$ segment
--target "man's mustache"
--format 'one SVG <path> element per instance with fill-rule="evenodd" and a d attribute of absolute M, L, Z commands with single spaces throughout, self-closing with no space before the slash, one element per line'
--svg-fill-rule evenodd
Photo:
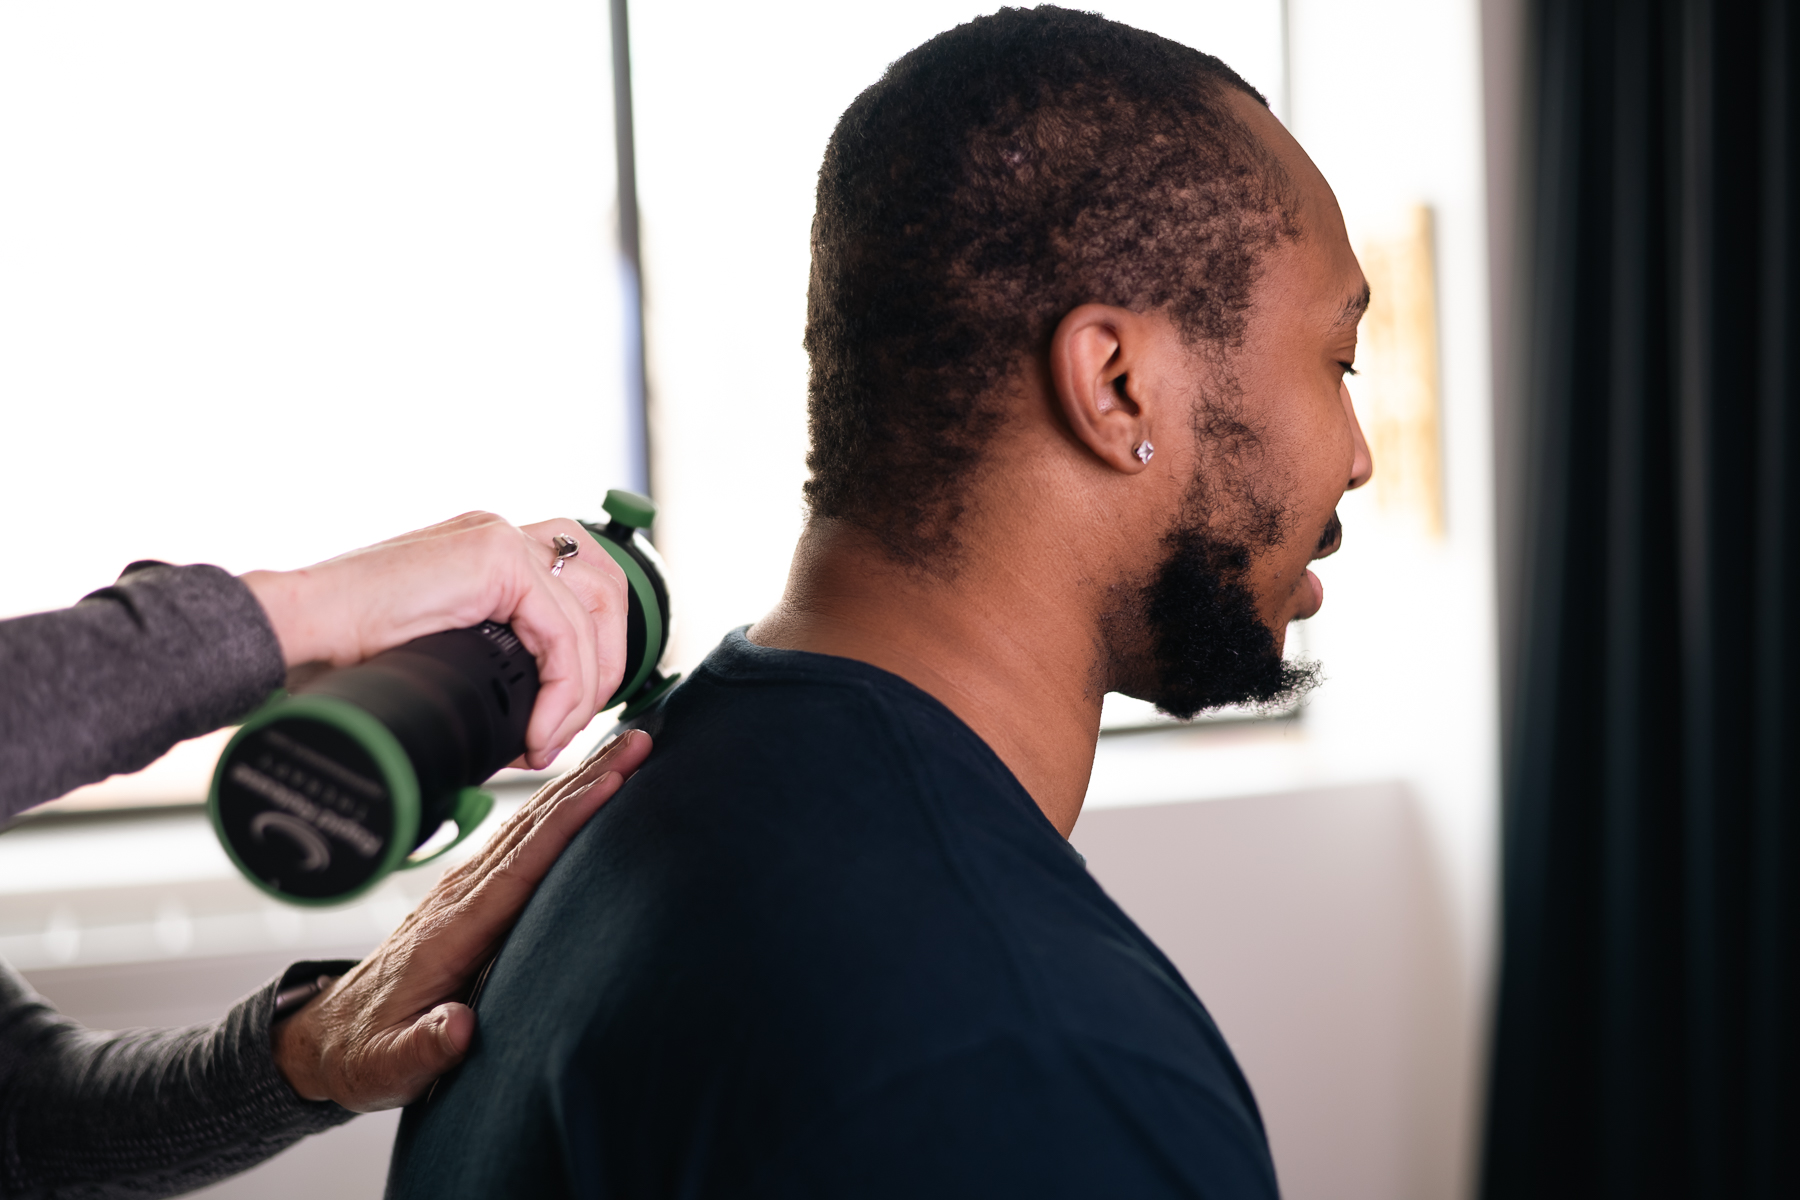
<path fill-rule="evenodd" d="M 1342 523 L 1334 510 L 1320 538 L 1313 558 L 1317 559 L 1329 556 L 1337 551 L 1342 543 Z"/>

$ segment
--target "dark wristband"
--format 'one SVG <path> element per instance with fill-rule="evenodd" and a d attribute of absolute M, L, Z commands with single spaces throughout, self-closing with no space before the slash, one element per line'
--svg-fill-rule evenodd
<path fill-rule="evenodd" d="M 322 975 L 311 981 L 289 987 L 278 992 L 274 1000 L 271 1022 L 278 1022 L 300 1008 L 328 988 L 337 977 Z"/>
<path fill-rule="evenodd" d="M 277 983 L 270 1019 L 271 1025 L 298 1011 L 356 965 L 354 960 L 304 961 L 291 965 Z"/>

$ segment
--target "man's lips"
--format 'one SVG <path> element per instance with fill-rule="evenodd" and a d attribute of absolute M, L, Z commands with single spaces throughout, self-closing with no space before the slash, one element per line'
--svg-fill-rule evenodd
<path fill-rule="evenodd" d="M 1321 609 L 1324 597 L 1323 583 L 1311 569 L 1304 571 L 1299 606 L 1293 619 L 1302 620 L 1312 617 Z M 1317 544 L 1314 560 L 1326 557 L 1336 552 L 1342 544 L 1342 526 L 1338 515 L 1334 511 Z"/>
<path fill-rule="evenodd" d="M 1301 603 L 1293 619 L 1302 620 L 1311 618 L 1321 609 L 1324 597 L 1323 583 L 1313 571 L 1307 570 L 1304 574 Z"/>
<path fill-rule="evenodd" d="M 1342 543 L 1342 523 L 1334 510 L 1318 542 L 1313 560 L 1330 556 L 1340 548 Z"/>

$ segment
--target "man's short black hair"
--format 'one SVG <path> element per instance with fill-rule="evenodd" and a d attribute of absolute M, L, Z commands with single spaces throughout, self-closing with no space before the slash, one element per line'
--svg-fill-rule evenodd
<path fill-rule="evenodd" d="M 1043 349 L 1061 316 L 1086 302 L 1168 311 L 1190 344 L 1231 344 L 1241 333 L 1260 254 L 1294 229 L 1290 183 L 1271 153 L 1229 110 L 1229 88 L 1267 101 L 1218 58 L 1096 15 L 1044 6 L 1001 10 L 935 37 L 898 60 L 844 112 L 829 142 L 819 175 L 805 344 L 810 358 L 808 504 L 816 516 L 844 519 L 875 534 L 894 559 L 920 566 L 954 555 L 967 482 L 983 461 L 983 443 L 1002 419 L 997 388 L 1027 353 Z"/>

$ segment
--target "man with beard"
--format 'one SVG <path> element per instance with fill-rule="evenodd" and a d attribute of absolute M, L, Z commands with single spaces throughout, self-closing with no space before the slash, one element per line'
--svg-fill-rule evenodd
<path fill-rule="evenodd" d="M 1227 702 L 1279 702 L 1312 680 L 1280 656 L 1287 623 L 1317 611 L 1323 592 L 1306 563 L 1337 548 L 1336 501 L 1371 470 L 1344 384 L 1367 291 L 1329 187 L 1253 90 L 1216 59 L 1085 13 L 1007 9 L 939 36 L 899 60 L 841 118 L 820 170 L 809 301 L 811 514 L 779 606 L 723 643 L 651 720 L 659 753 L 583 831 L 537 894 L 476 1001 L 483 1039 L 459 1074 L 407 1115 L 395 1154 L 393 1196 L 1275 1196 L 1276 1181 L 1253 1097 L 1212 1021 L 1172 966 L 1097 886 L 1067 842 L 1087 789 L 1104 693 L 1118 689 L 1183 716 Z"/>

